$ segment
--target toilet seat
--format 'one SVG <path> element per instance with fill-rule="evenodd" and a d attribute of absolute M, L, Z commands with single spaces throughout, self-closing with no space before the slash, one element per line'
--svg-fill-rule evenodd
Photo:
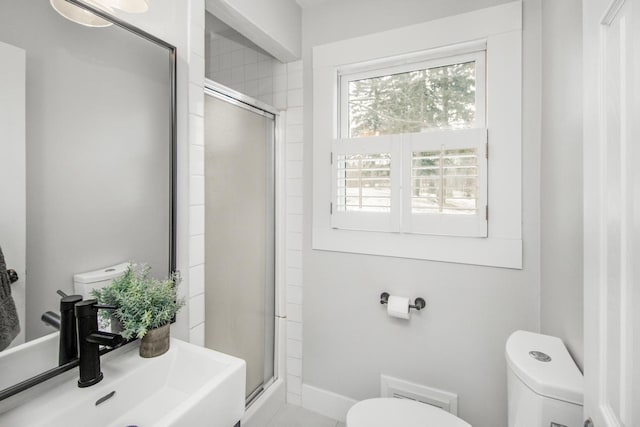
<path fill-rule="evenodd" d="M 358 402 L 347 412 L 346 427 L 472 427 L 467 422 L 439 408 L 426 404 L 404 399 L 392 398 L 375 398 Z"/>

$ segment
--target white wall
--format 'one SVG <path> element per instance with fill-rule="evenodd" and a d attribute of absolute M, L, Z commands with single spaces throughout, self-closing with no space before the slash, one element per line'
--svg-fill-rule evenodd
<path fill-rule="evenodd" d="M 543 20 L 543 50 L 541 195 L 541 332 L 562 338 L 578 364 L 582 367 L 583 355 L 583 282 L 582 159 L 582 17 L 580 0 L 568 0 L 562 1 L 542 0 Z"/>
<path fill-rule="evenodd" d="M 379 374 L 383 373 L 457 393 L 459 397 L 459 415 L 477 427 L 497 427 L 506 425 L 506 383 L 504 345 L 509 334 L 516 329 L 539 330 L 540 255 L 539 226 L 540 88 L 540 0 L 524 0 L 523 175 L 523 270 L 514 270 L 311 250 L 311 198 L 306 196 L 304 206 L 304 320 L 303 383 L 315 387 L 359 400 L 379 395 Z M 498 0 L 432 1 L 411 0 L 376 2 L 355 0 L 321 5 L 303 10 L 303 39 L 305 130 L 305 164 L 311 164 L 312 148 L 312 78 L 311 50 L 313 46 L 435 19 L 506 2 Z M 423 296 L 427 301 L 427 309 L 406 322 L 389 318 L 378 301 L 381 291 L 412 297 Z M 307 168 L 304 173 L 306 195 L 311 191 L 311 170 Z M 303 387 L 302 406 L 310 406 L 306 400 Z"/>

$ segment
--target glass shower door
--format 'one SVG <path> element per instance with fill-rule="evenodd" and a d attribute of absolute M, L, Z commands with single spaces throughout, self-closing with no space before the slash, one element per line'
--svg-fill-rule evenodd
<path fill-rule="evenodd" d="M 213 92 L 208 92 L 205 101 L 205 347 L 243 358 L 247 364 L 246 392 L 248 405 L 274 377 L 275 303 L 275 243 L 274 129 L 274 115 Z"/>

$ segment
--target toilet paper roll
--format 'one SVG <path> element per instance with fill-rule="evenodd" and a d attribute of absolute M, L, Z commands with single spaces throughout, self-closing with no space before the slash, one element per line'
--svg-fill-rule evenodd
<path fill-rule="evenodd" d="M 389 316 L 403 319 L 410 319 L 410 310 L 409 308 L 410 302 L 409 298 L 396 296 L 390 296 L 388 300 L 387 307 L 387 311 Z"/>

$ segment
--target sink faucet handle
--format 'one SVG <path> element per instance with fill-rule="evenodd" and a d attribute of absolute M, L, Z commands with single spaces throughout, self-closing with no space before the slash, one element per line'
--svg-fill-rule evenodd
<path fill-rule="evenodd" d="M 64 297 L 62 298 L 69 296 L 66 293 L 61 290 L 58 289 L 56 292 L 59 296 Z"/>
<path fill-rule="evenodd" d="M 95 308 L 97 309 L 101 309 L 114 310 L 118 309 L 118 307 L 113 305 L 103 304 L 95 304 Z"/>

